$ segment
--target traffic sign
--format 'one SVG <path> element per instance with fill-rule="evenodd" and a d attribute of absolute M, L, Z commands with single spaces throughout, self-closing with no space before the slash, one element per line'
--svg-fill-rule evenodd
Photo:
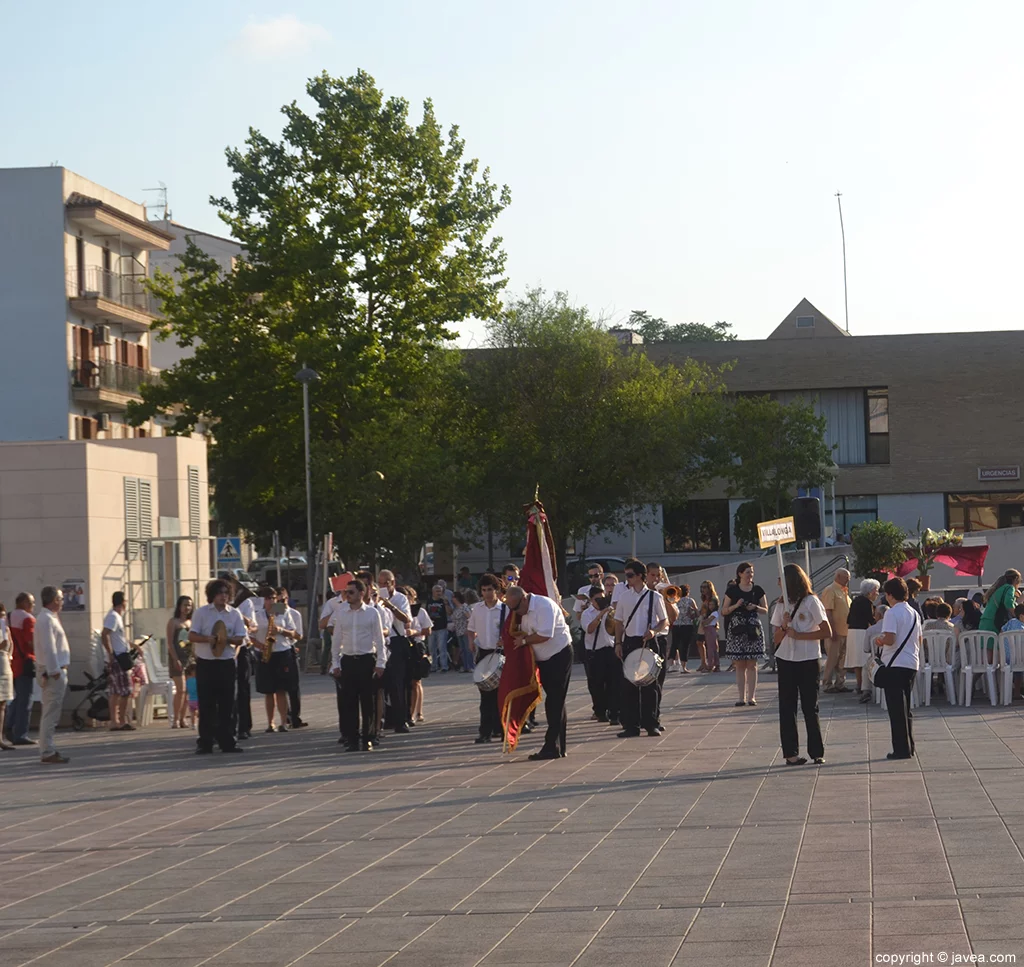
<path fill-rule="evenodd" d="M 224 568 L 241 567 L 241 537 L 223 537 L 216 539 L 216 551 L 218 568 Z"/>

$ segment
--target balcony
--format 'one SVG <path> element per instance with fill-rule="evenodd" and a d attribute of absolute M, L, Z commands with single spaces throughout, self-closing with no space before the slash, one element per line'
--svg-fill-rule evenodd
<path fill-rule="evenodd" d="M 157 301 L 145 290 L 143 275 L 127 275 L 105 270 L 98 266 L 86 267 L 83 278 L 79 279 L 79 273 L 74 269 L 69 270 L 67 278 L 67 292 L 71 308 L 87 317 L 115 321 L 130 331 L 148 331 L 152 322 L 158 315 Z"/>
<path fill-rule="evenodd" d="M 149 250 L 168 251 L 175 237 L 146 221 L 119 209 L 98 199 L 74 192 L 66 200 L 67 217 L 94 235 L 110 237 L 116 235 L 134 247 Z"/>
<path fill-rule="evenodd" d="M 160 376 L 157 371 L 104 360 L 82 360 L 76 357 L 70 371 L 72 392 L 77 402 L 87 405 L 100 405 L 120 410 L 125 409 L 129 401 L 141 399 L 140 389 L 143 384 L 155 382 Z"/>

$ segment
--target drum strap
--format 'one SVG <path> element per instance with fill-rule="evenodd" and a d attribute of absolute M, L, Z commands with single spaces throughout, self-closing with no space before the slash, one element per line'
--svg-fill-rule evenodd
<path fill-rule="evenodd" d="M 649 589 L 645 589 L 644 594 L 640 596 L 623 627 L 623 634 L 626 635 L 629 625 L 636 613 L 645 598 L 649 598 L 648 630 L 650 627 L 650 622 L 653 609 L 653 598 Z"/>

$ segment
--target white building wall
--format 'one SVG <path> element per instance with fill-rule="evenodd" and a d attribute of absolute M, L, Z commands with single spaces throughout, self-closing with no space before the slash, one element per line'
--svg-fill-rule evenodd
<path fill-rule="evenodd" d="M 64 221 L 63 168 L 0 169 L 0 329 L 6 337 L 7 351 L 0 355 L 0 441 L 67 439 L 70 395 L 67 361 L 67 310 L 63 248 Z"/>
<path fill-rule="evenodd" d="M 878 519 L 890 521 L 912 533 L 916 532 L 919 519 L 923 528 L 944 529 L 946 525 L 946 496 L 942 493 L 919 493 L 915 494 L 879 494 L 877 498 L 878 506 Z"/>

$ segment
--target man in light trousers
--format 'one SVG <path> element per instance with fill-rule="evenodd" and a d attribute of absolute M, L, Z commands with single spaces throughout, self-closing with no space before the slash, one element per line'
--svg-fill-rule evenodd
<path fill-rule="evenodd" d="M 58 752 L 55 743 L 55 732 L 60 720 L 64 698 L 67 688 L 67 673 L 71 658 L 68 640 L 59 618 L 63 602 L 63 592 L 54 586 L 45 586 L 41 592 L 41 611 L 36 623 L 35 636 L 37 675 L 42 697 L 39 744 L 42 764 L 64 764 L 70 760 Z"/>
<path fill-rule="evenodd" d="M 850 572 L 843 567 L 835 572 L 833 584 L 822 592 L 820 599 L 826 610 L 827 619 L 833 635 L 826 643 L 827 659 L 822 678 L 823 690 L 828 693 L 849 691 L 845 684 L 846 674 L 846 646 L 848 631 L 848 619 L 851 603 L 849 592 Z"/>

